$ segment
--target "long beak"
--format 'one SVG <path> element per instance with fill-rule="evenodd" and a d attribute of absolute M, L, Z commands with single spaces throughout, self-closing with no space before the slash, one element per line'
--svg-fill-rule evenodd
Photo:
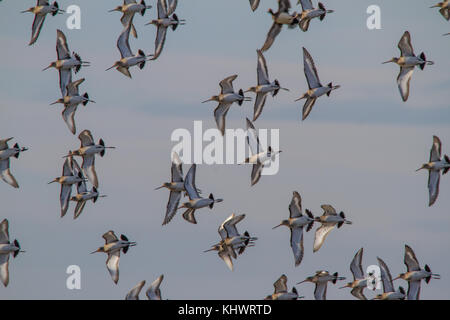
<path fill-rule="evenodd" d="M 213 248 L 203 251 L 204 253 L 208 252 L 213 251 L 216 249 Z"/>
<path fill-rule="evenodd" d="M 437 4 L 430 7 L 431 8 L 441 7 Z"/>
<path fill-rule="evenodd" d="M 90 253 L 91 254 L 98 252 L 99 252 L 99 249 L 96 250 Z"/>
<path fill-rule="evenodd" d="M 306 98 L 307 96 L 308 95 L 304 94 L 302 96 L 295 100 L 296 101 L 298 101 Z"/>
<path fill-rule="evenodd" d="M 285 91 L 288 91 L 289 93 L 290 90 L 286 88 L 281 88 L 283 87 L 279 88 Z"/>
<path fill-rule="evenodd" d="M 394 281 L 401 278 L 399 277 L 401 276 L 399 276 L 395 278 L 391 281 Z"/>
<path fill-rule="evenodd" d="M 416 170 L 414 171 L 417 172 L 421 170 L 425 168 L 422 167 L 420 168 L 419 168 Z"/>
<path fill-rule="evenodd" d="M 297 283 L 297 285 L 300 284 L 307 282 L 307 280 L 303 280 L 303 281 Z"/>
<path fill-rule="evenodd" d="M 109 68 L 104 71 L 107 71 L 117 66 L 115 65 L 114 65 Z"/>
<path fill-rule="evenodd" d="M 278 225 L 272 228 L 273 229 L 275 229 L 283 225 L 281 224 Z"/>
<path fill-rule="evenodd" d="M 49 69 L 53 66 L 50 65 L 45 68 L 41 70 L 44 71 Z"/>
<path fill-rule="evenodd" d="M 56 101 L 52 103 L 49 105 L 54 105 L 60 103 L 59 101 Z"/>
<path fill-rule="evenodd" d="M 48 182 L 48 184 L 52 184 L 52 183 L 56 182 L 56 178 L 55 180 Z"/>
<path fill-rule="evenodd" d="M 211 98 L 209 99 L 201 102 L 203 103 L 210 102 L 208 101 L 213 101 L 213 99 Z"/>
<path fill-rule="evenodd" d="M 393 62 L 392 58 L 391 60 L 386 61 L 381 64 L 385 64 Z"/>
<path fill-rule="evenodd" d="M 166 186 L 161 186 L 156 188 L 153 190 L 158 190 L 165 187 Z"/>
<path fill-rule="evenodd" d="M 119 11 L 116 9 L 112 9 L 107 12 L 110 12 Z"/>

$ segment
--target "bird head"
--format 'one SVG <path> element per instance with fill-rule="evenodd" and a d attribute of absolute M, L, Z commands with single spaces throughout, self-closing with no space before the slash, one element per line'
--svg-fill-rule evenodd
<path fill-rule="evenodd" d="M 91 254 L 99 252 L 105 252 L 104 247 L 99 247 L 98 249 L 92 252 L 91 253 Z"/>
<path fill-rule="evenodd" d="M 282 220 L 280 224 L 272 228 L 273 229 L 275 229 L 281 226 L 289 226 L 289 221 L 287 220 Z"/>
<path fill-rule="evenodd" d="M 53 63 L 50 63 L 47 67 L 42 70 L 43 71 L 44 71 L 53 67 L 54 68 L 56 68 L 56 62 L 51 62 Z"/>
<path fill-rule="evenodd" d="M 393 63 L 397 63 L 399 59 L 399 58 L 394 57 L 389 60 L 382 63 L 382 64 Z"/>
<path fill-rule="evenodd" d="M 202 102 L 203 103 L 211 101 L 219 101 L 219 96 L 215 95 L 213 96 L 209 99 Z"/>

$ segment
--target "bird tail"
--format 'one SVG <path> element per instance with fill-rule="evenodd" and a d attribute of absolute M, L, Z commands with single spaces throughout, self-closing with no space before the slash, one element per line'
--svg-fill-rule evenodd
<path fill-rule="evenodd" d="M 15 240 L 14 241 L 14 245 L 18 248 L 15 252 L 14 250 L 13 256 L 15 258 L 19 253 L 21 248 L 19 243 L 17 239 Z"/>
<path fill-rule="evenodd" d="M 144 52 L 142 51 L 144 50 L 139 49 L 138 52 L 138 54 L 142 57 L 146 58 L 146 56 Z M 145 60 L 143 61 L 139 64 L 139 68 L 142 70 L 145 66 Z"/>
<path fill-rule="evenodd" d="M 100 138 L 99 143 L 101 146 L 105 147 L 105 143 L 104 143 L 103 139 Z M 105 148 L 100 152 L 100 156 L 102 157 L 104 156 L 106 151 Z"/>
<path fill-rule="evenodd" d="M 57 15 L 59 12 L 59 6 L 57 2 L 55 1 L 53 4 L 53 6 L 57 8 L 57 10 L 56 10 L 51 13 L 53 17 L 54 16 Z"/>
<path fill-rule="evenodd" d="M 210 209 L 213 209 L 214 203 L 215 203 L 213 194 L 212 193 L 209 195 L 209 199 L 211 199 L 213 201 L 209 206 Z"/>
<path fill-rule="evenodd" d="M 97 193 L 97 197 L 96 195 L 93 199 L 93 203 L 95 203 L 97 201 L 98 197 L 98 191 L 96 187 L 94 186 L 93 185 L 92 191 L 96 193 Z"/>
<path fill-rule="evenodd" d="M 179 23 L 179 19 L 175 13 L 172 15 L 172 18 L 176 21 L 178 22 L 176 24 L 172 24 L 172 26 L 171 26 L 173 31 L 175 31 Z"/>
<path fill-rule="evenodd" d="M 325 12 L 319 17 L 320 21 L 321 21 L 325 18 L 327 11 L 324 5 L 322 4 L 324 3 L 319 2 L 318 5 L 321 10 Z"/>
<path fill-rule="evenodd" d="M 89 101 L 89 96 L 87 92 L 82 96 L 86 99 L 86 100 L 82 102 L 83 106 L 86 106 Z"/>
<path fill-rule="evenodd" d="M 450 164 L 450 157 L 448 155 L 444 155 L 444 159 L 447 164 Z M 446 167 L 445 169 L 444 167 L 443 174 L 444 176 L 450 169 L 450 167 Z"/>
<path fill-rule="evenodd" d="M 241 98 L 243 99 L 238 101 L 239 106 L 242 106 L 244 99 L 245 98 Z M 239 95 L 244 96 L 244 93 L 242 89 L 239 90 Z"/>
<path fill-rule="evenodd" d="M 192 209 L 189 209 L 185 211 L 187 212 L 182 213 L 184 214 L 182 215 L 185 220 L 193 224 L 197 224 L 194 213 L 196 211 Z"/>
<path fill-rule="evenodd" d="M 332 82 L 331 81 L 328 85 L 329 88 L 333 88 Z M 332 90 L 331 89 L 328 93 L 327 91 L 327 96 L 329 97 L 331 93 Z"/>
<path fill-rule="evenodd" d="M 280 89 L 280 88 L 277 89 L 272 92 L 272 97 L 275 97 L 278 93 Z M 276 86 L 280 87 L 280 84 L 278 80 L 276 78 L 274 81 L 275 85 L 278 85 Z"/>
<path fill-rule="evenodd" d="M 426 63 L 426 56 L 424 52 L 423 51 L 420 55 L 421 60 L 423 60 L 423 63 L 418 66 L 421 68 L 419 69 L 424 70 Z"/>
<path fill-rule="evenodd" d="M 141 16 L 144 16 L 145 13 L 147 8 L 146 4 L 144 0 L 142 0 L 141 3 L 142 6 L 143 4 L 143 8 L 140 12 Z"/>
<path fill-rule="evenodd" d="M 19 144 L 17 142 L 14 146 L 15 149 L 19 149 L 20 150 Z M 20 152 L 18 152 L 13 156 L 18 159 L 19 157 Z"/>
<path fill-rule="evenodd" d="M 339 277 L 338 276 L 338 272 L 336 272 L 333 274 L 334 278 L 332 281 L 333 284 L 337 284 L 336 283 Z"/>
<path fill-rule="evenodd" d="M 425 265 L 424 270 L 430 273 L 431 273 L 431 269 L 430 268 L 428 265 Z M 426 283 L 428 284 L 430 282 L 431 278 L 431 274 L 430 275 L 430 276 L 426 278 L 425 279 Z"/>

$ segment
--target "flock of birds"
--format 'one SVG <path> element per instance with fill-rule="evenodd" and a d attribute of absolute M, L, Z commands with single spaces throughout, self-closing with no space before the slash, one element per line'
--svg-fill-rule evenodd
<path fill-rule="evenodd" d="M 263 53 L 270 49 L 284 24 L 292 29 L 298 25 L 303 32 L 309 31 L 310 22 L 317 17 L 321 21 L 331 12 L 320 1 L 315 9 L 311 0 L 299 0 L 302 12 L 290 12 L 291 5 L 289 0 L 278 0 L 278 11 L 269 10 L 273 20 L 273 24 L 261 49 L 257 49 L 257 85 L 245 90 L 234 91 L 233 84 L 238 75 L 229 76 L 220 82 L 221 93 L 203 102 L 213 101 L 219 103 L 213 113 L 218 128 L 224 136 L 226 115 L 233 103 L 241 104 L 252 99 L 244 94 L 251 91 L 256 94 L 252 121 L 246 118 L 247 142 L 253 154 L 243 162 L 252 165 L 251 186 L 260 180 L 262 170 L 282 152 L 269 146 L 265 151 L 259 141 L 254 122 L 261 116 L 268 93 L 275 97 L 280 90 L 288 91 L 277 79 L 270 81 L 267 64 Z M 107 149 L 114 149 L 101 139 L 96 144 L 90 130 L 84 130 L 78 135 L 81 145 L 76 151 L 69 150 L 64 159 L 62 174 L 50 182 L 60 184 L 60 197 L 61 217 L 65 216 L 71 202 L 75 202 L 74 219 L 79 218 L 88 200 L 94 202 L 106 196 L 99 193 L 99 181 L 95 168 L 96 155 L 104 156 Z M 108 12 L 122 12 L 121 22 L 124 28 L 116 43 L 122 58 L 110 66 L 131 79 L 130 67 L 137 66 L 142 70 L 147 61 L 157 59 L 162 53 L 168 28 L 175 29 L 186 22 L 176 15 L 177 0 L 157 0 L 157 19 L 148 22 L 157 27 L 154 53 L 148 56 L 140 49 L 135 55 L 129 45 L 130 32 L 137 39 L 137 31 L 132 21 L 137 13 L 143 16 L 150 8 L 144 1 L 124 0 L 123 4 Z M 273 228 L 284 226 L 290 229 L 290 244 L 293 253 L 295 266 L 300 266 L 304 255 L 304 231 L 309 232 L 315 224 L 319 225 L 315 232 L 313 252 L 319 251 L 332 229 L 339 229 L 345 224 L 352 224 L 342 211 L 338 212 L 332 205 L 322 204 L 323 214 L 315 217 L 311 211 L 302 209 L 302 198 L 298 192 L 294 191 L 289 207 L 289 217 Z M 192 164 L 187 174 L 183 175 L 183 164 L 178 154 L 172 153 L 171 181 L 163 183 L 158 189 L 167 188 L 170 192 L 163 223 L 168 224 L 175 216 L 179 209 L 186 209 L 181 215 L 188 223 L 197 224 L 196 211 L 205 208 L 213 209 L 215 203 L 220 203 L 224 199 L 217 199 L 211 194 L 204 198 L 195 181 L 197 165 Z M 54 68 L 58 70 L 61 97 L 52 104 L 63 104 L 62 116 L 72 134 L 76 134 L 75 113 L 79 104 L 95 103 L 87 93 L 80 94 L 79 87 L 86 79 L 73 80 L 72 76 L 91 63 L 81 59 L 78 54 L 69 50 L 66 37 L 61 30 L 57 30 L 56 52 L 58 58 L 43 70 Z M 439 279 L 439 275 L 432 272 L 428 265 L 421 267 L 412 249 L 405 244 L 404 262 L 408 271 L 393 279 L 386 263 L 378 258 L 384 292 L 374 298 L 383 300 L 418 299 L 422 280 Z M 236 225 L 244 220 L 245 215 L 232 213 L 217 229 L 221 240 L 204 252 L 215 251 L 231 271 L 234 267 L 233 261 L 249 247 L 254 246 L 257 239 L 247 231 L 240 233 Z M 395 62 L 400 68 L 397 83 L 403 101 L 407 102 L 411 77 L 416 66 L 423 70 L 425 66 L 434 64 L 423 54 L 415 55 L 411 42 L 411 34 L 406 30 L 398 44 L 401 55 L 383 63 Z M 302 121 L 308 117 L 317 99 L 341 87 L 330 82 L 324 86 L 321 82 L 313 58 L 307 49 L 303 47 L 303 61 L 308 90 L 295 101 L 306 99 L 302 113 Z M 441 140 L 434 135 L 429 161 L 418 168 L 428 170 L 429 207 L 436 202 L 439 192 L 440 173 L 446 174 L 450 169 L 450 158 L 446 155 L 442 156 Z M 107 254 L 106 266 L 114 283 L 118 283 L 120 253 L 126 254 L 128 250 L 137 244 L 123 234 L 119 237 L 111 230 L 102 235 L 106 243 L 91 253 L 102 252 Z M 0 278 L 5 287 L 9 282 L 9 255 L 15 257 L 22 251 L 19 242 L 10 240 L 8 219 L 4 219 L 0 224 Z M 365 301 L 364 289 L 375 282 L 373 274 L 366 275 L 362 267 L 363 247 L 355 255 L 350 265 L 354 280 L 341 288 L 351 288 L 351 295 Z M 0 172 L 2 180 L 15 188 L 20 187 L 10 170 L 10 160 L 29 150 L 16 143 L 11 149 L 7 143 L 14 138 L 0 139 Z M 45 0 L 38 0 L 36 6 L 23 11 L 35 14 L 29 46 L 37 42 L 47 14 L 55 15 L 64 13 L 56 1 L 52 4 Z M 336 283 L 346 279 L 336 273 L 321 270 L 297 284 L 310 282 L 315 284 L 314 297 L 319 300 L 325 300 L 328 282 Z M 275 300 L 294 300 L 302 298 L 294 286 L 290 292 L 287 286 L 287 277 L 283 274 L 274 284 L 274 293 L 265 298 Z M 160 286 L 164 277 L 160 275 L 145 292 L 149 299 L 161 299 Z M 146 282 L 142 280 L 126 294 L 126 299 L 137 299 Z M 450 2 L 446 0 L 435 5 L 446 20 L 450 20 Z M 401 286 L 395 289 L 393 281 L 401 278 L 409 283 L 407 293 Z M 250 8 L 254 11 L 259 7 L 260 0 L 250 0 Z M 188 196 L 188 200 L 180 205 L 182 195 Z M 82 165 L 77 164 L 76 157 L 82 158 Z M 76 194 L 72 197 L 72 189 L 76 185 Z"/>

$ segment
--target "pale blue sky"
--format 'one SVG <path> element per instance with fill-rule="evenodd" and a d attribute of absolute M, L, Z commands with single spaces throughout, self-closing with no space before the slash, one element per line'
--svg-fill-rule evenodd
<path fill-rule="evenodd" d="M 12 161 L 12 169 L 21 187 L 18 191 L 0 182 L 1 217 L 10 219 L 10 235 L 19 240 L 26 251 L 11 262 L 9 288 L 0 287 L 0 298 L 122 299 L 137 282 L 145 279 L 149 283 L 163 273 L 162 295 L 170 299 L 260 299 L 273 291 L 272 283 L 283 273 L 287 274 L 290 286 L 321 268 L 350 277 L 349 263 L 360 246 L 365 248 L 364 265 L 375 264 L 378 255 L 388 264 L 393 275 L 404 271 L 403 256 L 405 242 L 412 247 L 422 265 L 426 263 L 443 278 L 423 285 L 421 297 L 425 299 L 449 299 L 450 205 L 450 183 L 446 175 L 441 180 L 441 193 L 436 204 L 429 209 L 426 172 L 414 172 L 428 157 L 433 133 L 441 137 L 444 153 L 450 153 L 450 59 L 450 38 L 441 35 L 450 31 L 450 26 L 432 6 L 434 1 L 373 1 L 357 0 L 323 1 L 326 7 L 336 10 L 322 21 L 313 21 L 308 32 L 285 28 L 266 55 L 271 79 L 276 78 L 291 92 L 280 92 L 275 99 L 268 98 L 264 112 L 255 124 L 259 128 L 280 128 L 281 153 L 279 175 L 263 177 L 255 187 L 250 187 L 250 168 L 239 166 L 198 166 L 197 184 L 203 191 L 225 199 L 211 210 L 198 211 L 198 225 L 189 225 L 179 215 L 167 226 L 161 227 L 168 195 L 167 191 L 153 189 L 170 178 L 170 135 L 175 128 L 193 129 L 193 120 L 202 120 L 204 129 L 215 127 L 213 115 L 214 104 L 199 103 L 219 91 L 218 81 L 237 72 L 236 88 L 248 88 L 256 83 L 256 49 L 261 47 L 272 22 L 267 8 L 276 8 L 276 0 L 261 1 L 260 9 L 252 13 L 247 0 L 203 0 L 179 1 L 177 15 L 188 22 L 173 32 L 169 29 L 163 54 L 143 70 L 132 69 L 132 81 L 114 70 L 104 72 L 120 57 L 115 43 L 121 30 L 120 13 L 107 13 L 121 1 L 59 1 L 61 8 L 77 3 L 82 9 L 82 30 L 66 30 L 66 15 L 48 16 L 36 45 L 28 47 L 33 16 L 19 13 L 35 2 L 4 0 L 0 5 L 0 39 L 4 45 L 0 53 L 0 137 L 11 137 L 31 149 Z M 45 184 L 60 174 L 63 154 L 79 145 L 78 139 L 69 132 L 60 115 L 61 106 L 48 106 L 60 96 L 56 70 L 40 71 L 56 58 L 55 45 L 57 28 L 61 28 L 67 36 L 69 48 L 93 65 L 74 76 L 87 78 L 80 90 L 88 93 L 97 103 L 79 107 L 76 117 L 78 132 L 89 128 L 95 137 L 117 147 L 96 161 L 101 190 L 108 197 L 86 207 L 81 217 L 75 221 L 70 217 L 72 209 L 64 219 L 59 218 L 59 187 Z M 312 254 L 314 230 L 305 235 L 305 258 L 299 267 L 295 268 L 287 229 L 270 229 L 288 216 L 288 204 L 295 189 L 302 195 L 305 207 L 320 215 L 320 204 L 328 203 L 343 211 L 354 224 L 332 232 L 319 252 Z M 215 253 L 201 253 L 219 239 L 216 227 L 233 212 L 248 215 L 239 227 L 260 238 L 257 243 L 235 262 L 235 271 L 231 273 Z M 436 64 L 414 72 L 408 103 L 402 103 L 396 84 L 398 66 L 380 64 L 398 54 L 397 43 L 405 30 L 410 30 L 416 54 L 424 51 Z M 306 122 L 299 122 L 302 104 L 293 101 L 307 89 L 300 51 L 304 45 L 315 59 L 321 81 L 343 85 L 329 97 L 320 98 Z M 105 267 L 106 255 L 88 255 L 103 242 L 101 235 L 111 229 L 139 243 L 121 258 L 119 284 L 114 285 Z M 140 48 L 149 53 L 153 52 L 155 27 L 143 25 L 156 16 L 154 7 L 134 20 L 140 38 L 129 40 L 133 51 Z M 227 127 L 244 127 L 246 116 L 252 115 L 253 103 L 246 103 L 241 107 L 233 106 L 228 115 Z M 67 265 L 78 264 L 82 271 L 82 290 L 69 291 L 65 287 Z M 369 31 L 366 27 L 366 9 L 371 3 L 381 6 L 382 30 Z M 353 299 L 349 292 L 333 286 L 328 289 L 329 299 Z M 296 286 L 300 294 L 313 298 L 312 284 Z"/>

